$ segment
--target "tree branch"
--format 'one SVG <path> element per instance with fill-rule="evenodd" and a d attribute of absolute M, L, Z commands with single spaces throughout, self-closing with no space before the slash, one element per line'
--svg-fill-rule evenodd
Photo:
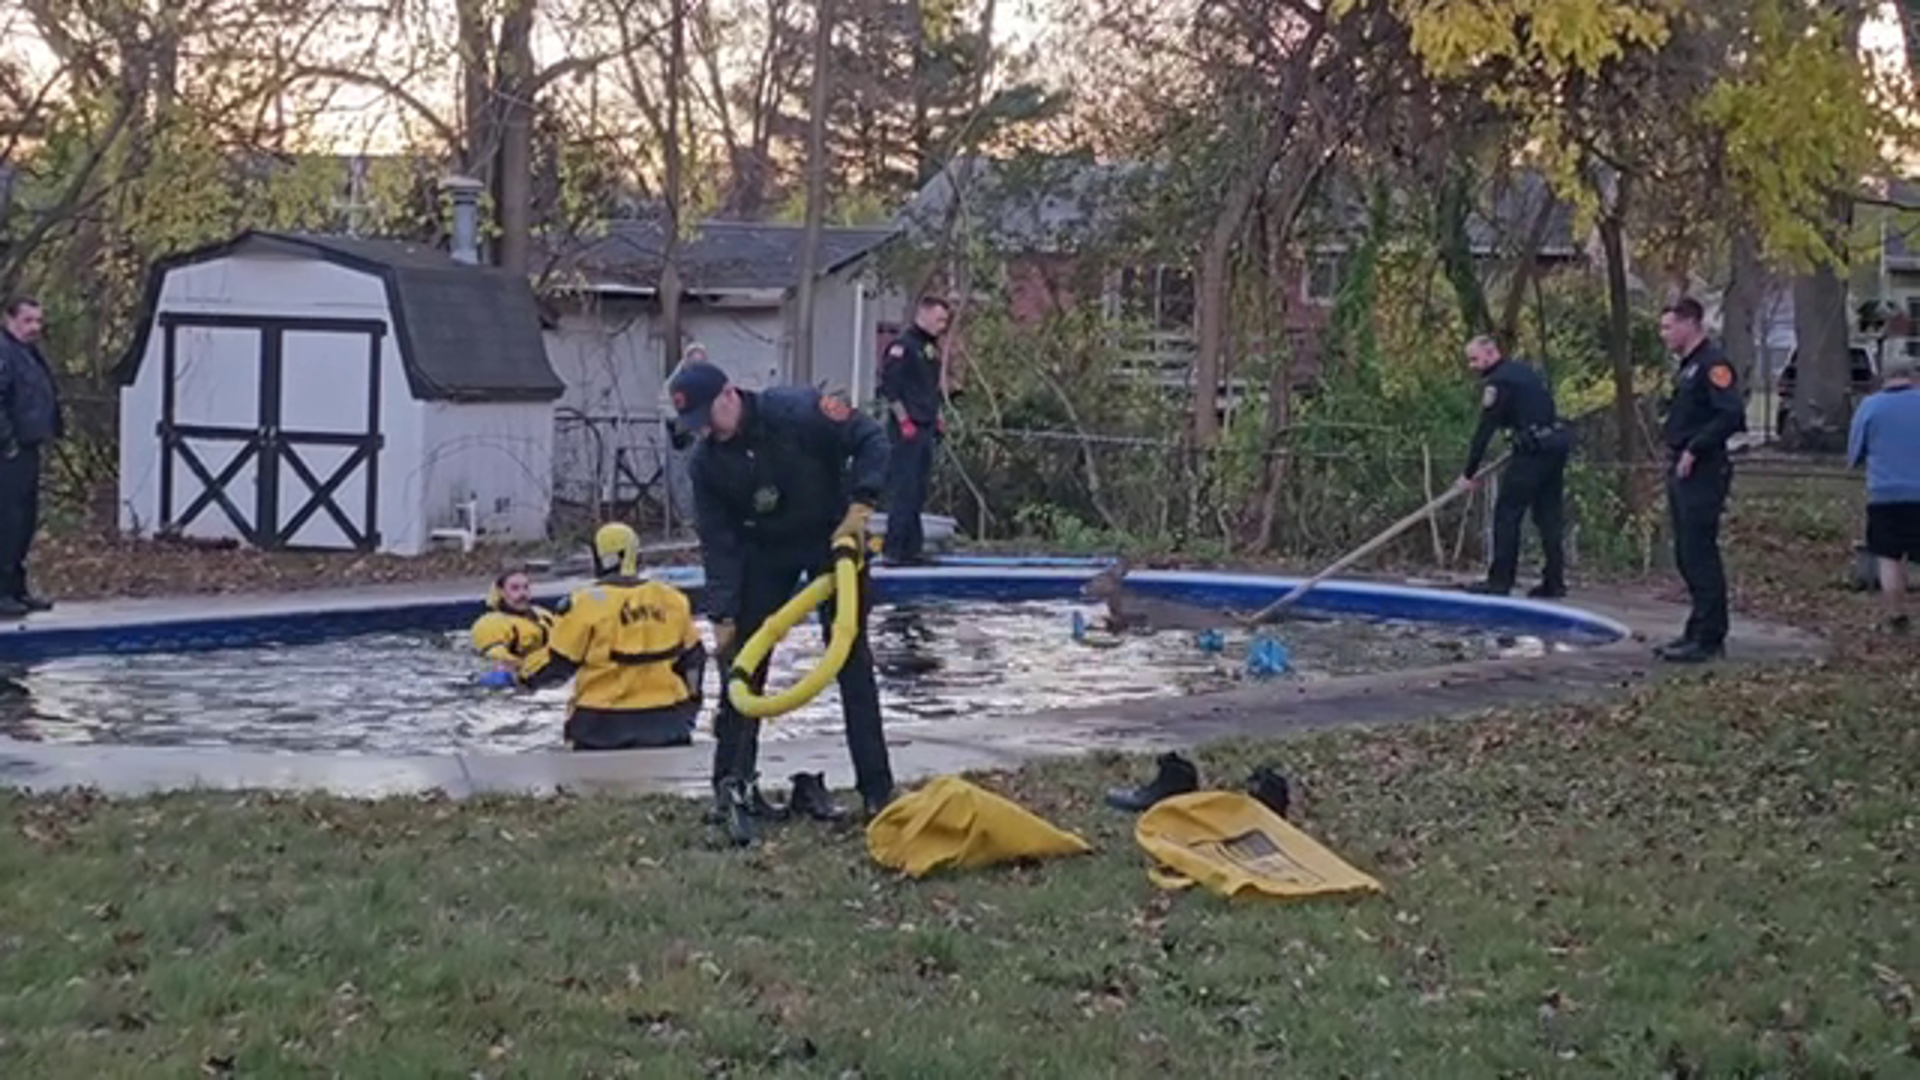
<path fill-rule="evenodd" d="M 80 203 L 87 187 L 92 181 L 108 151 L 126 128 L 136 111 L 136 95 L 126 94 L 122 98 L 114 115 L 102 137 L 95 142 L 59 199 L 12 249 L 0 277 L 0 285 L 10 291 L 26 260 L 38 247 L 57 224 L 69 217 Z"/>
<path fill-rule="evenodd" d="M 535 97 L 559 79 L 578 74 L 590 74 L 601 65 L 624 57 L 628 50 L 623 48 L 560 61 L 539 72 L 525 85 L 528 98 Z M 647 41 L 660 32 L 661 27 L 655 27 L 648 30 Z"/>
<path fill-rule="evenodd" d="M 407 107 L 428 123 L 450 148 L 458 148 L 463 143 L 459 132 L 419 98 L 390 78 L 369 72 L 321 65 L 301 65 L 288 75 L 283 85 L 288 88 L 306 79 L 322 79 L 367 87 L 384 93 Z"/>

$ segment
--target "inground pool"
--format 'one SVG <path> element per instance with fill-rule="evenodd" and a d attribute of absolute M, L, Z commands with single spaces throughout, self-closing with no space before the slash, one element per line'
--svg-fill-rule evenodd
<path fill-rule="evenodd" d="M 294 597 L 277 607 L 110 621 L 41 622 L 31 649 L 19 634 L 0 635 L 0 735 L 24 741 L 238 747 L 277 751 L 409 754 L 523 751 L 558 747 L 566 689 L 533 693 L 482 690 L 470 682 L 479 665 L 465 648 L 463 626 L 478 611 L 473 602 L 441 599 L 385 604 L 331 602 L 303 612 Z M 1244 679 L 1247 636 L 1222 616 L 1223 640 L 1209 650 L 1189 631 L 1075 635 L 1075 614 L 1097 625 L 1102 609 L 1077 595 L 1098 561 L 959 558 L 926 568 L 877 570 L 872 636 L 888 724 L 911 729 L 958 716 L 992 716 L 1208 692 Z M 1293 666 L 1282 678 L 1303 680 L 1575 648 L 1615 640 L 1626 631 L 1610 620 L 1563 606 L 1397 586 L 1336 582 L 1311 592 L 1302 607 L 1335 618 L 1277 626 Z M 1144 593 L 1225 609 L 1255 609 L 1293 584 L 1280 578 L 1190 571 L 1135 571 L 1127 583 Z M 838 728 L 837 690 L 831 687 L 811 704 L 766 726 L 769 740 Z M 817 661 L 823 645 L 817 624 L 800 626 L 776 654 L 773 681 L 782 686 Z M 697 593 L 697 568 L 662 568 L 658 575 Z M 718 700 L 719 675 L 709 671 L 708 698 Z"/>

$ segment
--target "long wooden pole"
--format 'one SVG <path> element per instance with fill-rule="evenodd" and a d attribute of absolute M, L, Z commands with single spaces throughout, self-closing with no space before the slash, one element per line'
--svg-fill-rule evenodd
<path fill-rule="evenodd" d="M 1244 620 L 1248 625 L 1256 625 L 1270 620 L 1274 615 L 1293 604 L 1315 587 L 1376 551 L 1468 490 L 1457 486 L 1449 486 L 1448 490 L 1419 509 L 1401 519 L 1381 533 L 1333 563 L 1258 612 Z M 1511 454 L 1505 453 L 1483 468 L 1474 478 L 1476 484 L 1483 481 L 1507 462 Z"/>

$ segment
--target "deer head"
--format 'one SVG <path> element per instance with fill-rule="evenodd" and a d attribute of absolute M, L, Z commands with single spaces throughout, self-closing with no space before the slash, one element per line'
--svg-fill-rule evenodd
<path fill-rule="evenodd" d="M 1124 557 L 1118 557 L 1111 565 L 1094 576 L 1082 587 L 1081 595 L 1108 601 L 1119 595 L 1123 586 L 1123 579 L 1130 570 L 1130 565 Z"/>

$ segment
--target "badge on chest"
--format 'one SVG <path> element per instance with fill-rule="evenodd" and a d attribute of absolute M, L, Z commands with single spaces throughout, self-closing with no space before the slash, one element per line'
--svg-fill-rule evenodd
<path fill-rule="evenodd" d="M 779 489 L 771 485 L 764 485 L 755 490 L 752 498 L 754 510 L 756 514 L 764 515 L 772 513 L 780 504 L 780 494 Z"/>

